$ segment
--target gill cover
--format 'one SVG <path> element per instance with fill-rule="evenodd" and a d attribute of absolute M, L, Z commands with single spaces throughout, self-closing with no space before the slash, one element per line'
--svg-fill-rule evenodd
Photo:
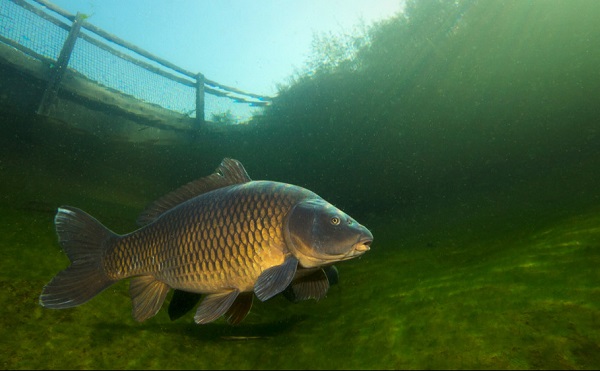
<path fill-rule="evenodd" d="M 287 243 L 295 256 L 303 267 L 308 268 L 319 266 L 337 261 L 349 259 L 363 252 L 354 251 L 358 243 L 372 240 L 372 235 L 368 230 L 342 211 L 322 199 L 311 199 L 300 202 L 293 208 L 288 216 L 285 232 Z"/>

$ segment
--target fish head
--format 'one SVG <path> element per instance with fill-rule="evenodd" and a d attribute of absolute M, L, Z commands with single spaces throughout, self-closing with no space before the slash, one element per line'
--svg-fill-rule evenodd
<path fill-rule="evenodd" d="M 321 266 L 339 261 L 346 260 L 359 256 L 368 251 L 373 240 L 373 235 L 369 230 L 345 213 L 323 199 L 308 199 L 300 202 L 294 206 L 288 215 L 285 230 L 286 242 L 291 251 L 303 267 L 308 268 Z"/>

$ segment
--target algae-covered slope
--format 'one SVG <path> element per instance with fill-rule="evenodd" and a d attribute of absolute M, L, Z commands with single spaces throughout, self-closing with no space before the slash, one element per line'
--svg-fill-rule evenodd
<path fill-rule="evenodd" d="M 585 207 L 579 204 L 580 195 L 554 200 L 556 190 L 569 185 L 570 180 L 554 181 L 553 187 L 540 187 L 556 178 L 555 171 L 512 187 L 417 204 L 396 213 L 364 213 L 364 222 L 376 235 L 372 249 L 366 256 L 339 265 L 340 281 L 322 301 L 293 304 L 281 298 L 257 303 L 244 323 L 234 328 L 221 321 L 203 327 L 194 324 L 192 314 L 171 323 L 164 308 L 156 317 L 142 323 L 133 321 L 127 283 L 118 284 L 83 306 L 67 310 L 47 310 L 38 305 L 38 297 L 44 284 L 69 262 L 57 243 L 52 221 L 56 206 L 69 203 L 86 209 L 120 234 L 135 229 L 134 219 L 146 202 L 163 193 L 155 183 L 169 176 L 179 180 L 197 171 L 172 165 L 183 158 L 210 168 L 215 164 L 184 147 L 169 147 L 165 153 L 150 147 L 124 147 L 118 143 L 102 143 L 76 132 L 61 140 L 46 124 L 35 136 L 3 146 L 3 175 L 10 180 L 2 183 L 1 268 L 2 339 L 0 346 L 2 364 L 7 368 L 396 368 L 593 368 L 600 364 L 596 324 L 600 318 L 599 281 L 600 207 L 591 203 Z M 587 174 L 597 166 L 597 162 L 580 163 L 577 169 Z M 593 193 L 596 188 L 579 186 L 579 192 Z M 545 198 L 551 202 L 535 203 Z"/>

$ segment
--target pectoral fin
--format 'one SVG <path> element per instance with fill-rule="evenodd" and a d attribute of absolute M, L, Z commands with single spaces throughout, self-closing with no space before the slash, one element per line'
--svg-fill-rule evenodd
<path fill-rule="evenodd" d="M 296 302 L 304 300 L 313 299 L 319 300 L 326 296 L 327 293 L 330 286 L 327 274 L 326 274 L 322 268 L 312 273 L 303 277 L 294 280 L 288 288 L 283 293 L 285 297 L 291 301 Z"/>
<path fill-rule="evenodd" d="M 339 273 L 337 269 L 334 265 L 324 267 L 323 270 L 327 277 L 330 286 L 333 285 L 337 284 L 339 281 Z"/>
<path fill-rule="evenodd" d="M 217 319 L 228 311 L 240 293 L 237 289 L 220 293 L 210 294 L 205 297 L 198 308 L 194 318 L 196 323 L 201 324 L 205 324 L 213 321 Z"/>
<path fill-rule="evenodd" d="M 298 260 L 289 254 L 285 259 L 283 264 L 272 267 L 262 272 L 254 286 L 254 291 L 257 297 L 262 301 L 264 301 L 283 291 L 291 282 L 295 274 L 298 264 Z"/>
<path fill-rule="evenodd" d="M 130 285 L 130 293 L 132 300 L 133 307 L 132 312 L 134 319 L 141 322 L 155 315 L 161 307 L 170 288 L 167 284 L 157 280 L 152 276 L 141 276 L 132 279 Z"/>

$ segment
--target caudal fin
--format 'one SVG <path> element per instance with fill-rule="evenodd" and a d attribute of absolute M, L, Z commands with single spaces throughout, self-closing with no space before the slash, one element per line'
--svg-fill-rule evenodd
<path fill-rule="evenodd" d="M 105 273 L 102 262 L 102 258 L 111 241 L 116 235 L 105 227 L 97 220 L 79 209 L 67 206 L 59 208 L 54 220 L 59 241 L 63 249 L 71 261 L 71 266 L 57 274 L 44 288 L 40 296 L 40 304 L 46 308 L 59 309 L 74 307 L 86 302 L 116 281 L 109 278 Z"/>

